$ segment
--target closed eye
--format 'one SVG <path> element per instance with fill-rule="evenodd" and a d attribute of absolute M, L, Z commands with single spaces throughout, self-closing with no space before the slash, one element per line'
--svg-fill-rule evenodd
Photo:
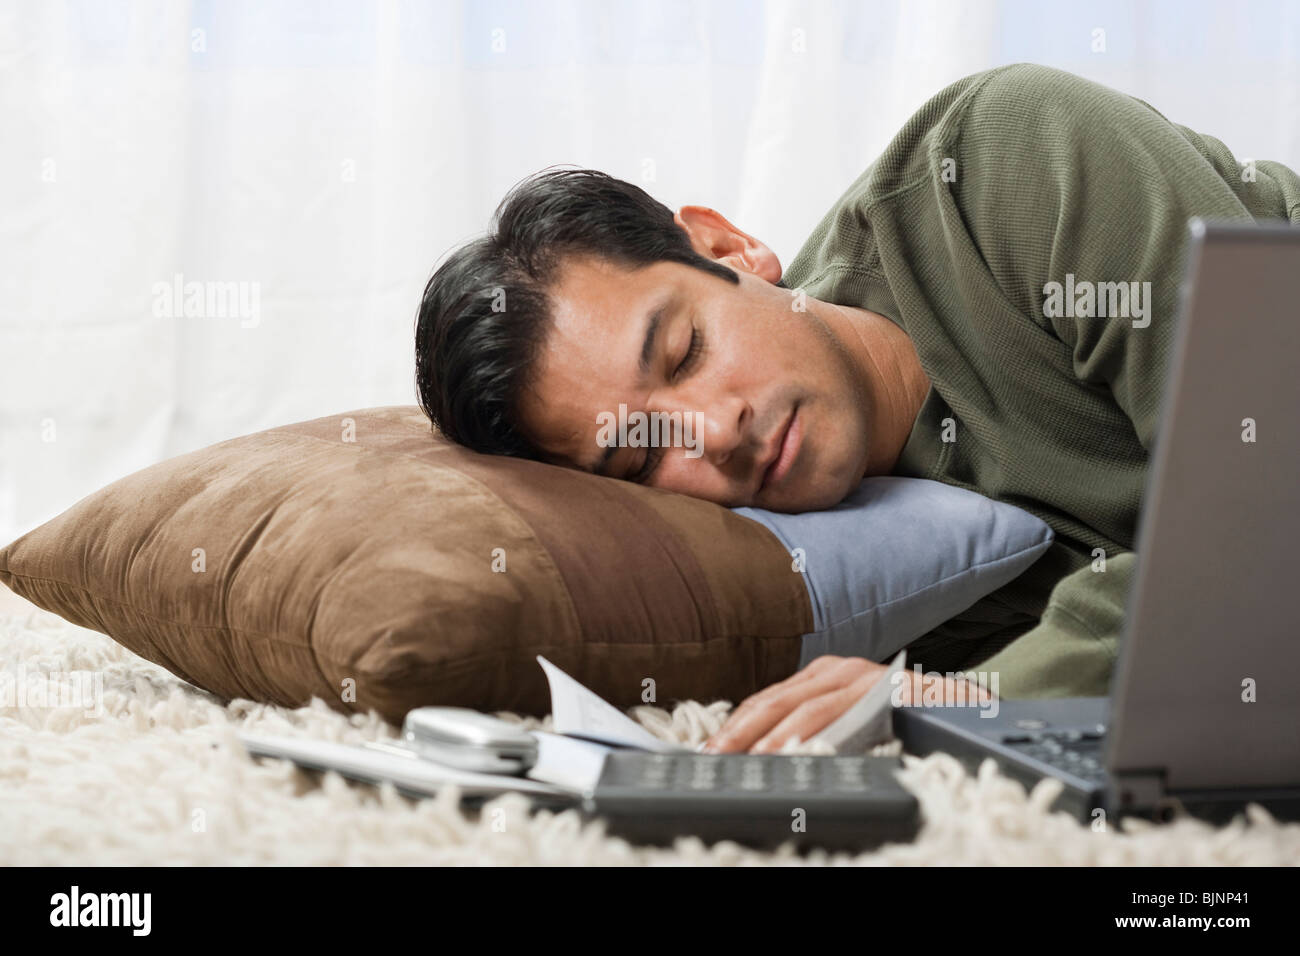
<path fill-rule="evenodd" d="M 686 354 L 673 372 L 672 380 L 676 381 L 691 370 L 698 361 L 703 349 L 702 337 L 698 329 L 693 326 L 689 347 Z"/>
<path fill-rule="evenodd" d="M 690 340 L 687 352 L 672 372 L 671 381 L 675 382 L 690 372 L 698 363 L 703 352 L 703 340 L 698 328 L 693 326 Z M 646 457 L 640 468 L 626 480 L 643 484 L 648 481 L 663 459 L 665 449 L 661 447 L 647 449 Z"/>

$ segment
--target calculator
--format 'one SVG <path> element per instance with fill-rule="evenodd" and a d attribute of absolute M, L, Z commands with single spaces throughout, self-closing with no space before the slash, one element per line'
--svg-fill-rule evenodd
<path fill-rule="evenodd" d="M 898 757 L 662 753 L 622 750 L 608 754 L 596 786 L 583 799 L 584 812 L 607 820 L 607 833 L 638 843 L 667 846 L 678 836 L 696 836 L 708 843 L 726 839 L 757 848 L 771 849 L 791 841 L 797 849 L 820 848 L 832 851 L 863 851 L 887 842 L 911 841 L 919 827 L 919 808 L 915 797 L 901 786 L 895 775 L 902 765 Z"/>

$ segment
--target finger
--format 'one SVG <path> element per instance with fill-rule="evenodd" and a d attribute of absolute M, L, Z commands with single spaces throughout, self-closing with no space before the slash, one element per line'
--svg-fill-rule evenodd
<path fill-rule="evenodd" d="M 831 673 L 842 675 L 844 681 L 853 679 L 857 674 L 861 659 L 840 657 L 831 655 L 824 655 L 815 659 L 794 675 L 749 696 L 730 714 L 730 719 L 735 720 L 766 704 L 772 699 L 781 697 L 792 687 L 797 686 L 813 679 L 822 678 Z"/>
<path fill-rule="evenodd" d="M 842 685 L 857 673 L 858 668 L 853 659 L 834 657 L 823 657 L 817 659 L 797 675 L 775 684 L 748 697 L 730 716 L 721 729 L 706 742 L 706 750 L 734 749 L 740 746 L 736 733 L 761 734 L 801 699 L 807 695 L 802 691 L 816 681 L 818 693 Z M 745 746 L 752 742 L 747 735 Z"/>
<path fill-rule="evenodd" d="M 774 728 L 796 708 L 805 701 L 851 685 L 853 677 L 860 674 L 861 665 L 871 662 L 851 660 L 842 661 L 840 666 L 827 668 L 820 676 L 789 686 L 770 688 L 762 693 L 764 700 L 742 706 L 709 741 L 705 749 L 712 752 L 743 752 Z"/>
<path fill-rule="evenodd" d="M 797 737 L 801 742 L 806 742 L 830 725 L 852 707 L 880 678 L 880 673 L 869 673 L 848 685 L 804 701 L 751 746 L 749 753 L 777 753 L 790 740 Z"/>
<path fill-rule="evenodd" d="M 815 676 L 819 676 L 828 670 L 836 668 L 845 662 L 854 659 L 836 655 L 822 655 L 815 658 L 801 669 L 781 683 L 795 683 Z"/>
<path fill-rule="evenodd" d="M 864 659 L 824 656 L 817 659 L 797 675 L 800 679 L 787 679 L 749 697 L 732 714 L 720 730 L 709 738 L 702 749 L 707 752 L 741 752 L 770 729 L 804 698 L 844 686 L 861 675 L 863 668 L 880 667 Z M 818 682 L 814 688 L 809 682 Z"/>

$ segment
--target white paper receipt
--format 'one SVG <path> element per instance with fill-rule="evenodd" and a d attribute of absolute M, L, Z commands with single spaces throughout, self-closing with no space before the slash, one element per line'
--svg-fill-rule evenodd
<path fill-rule="evenodd" d="M 537 659 L 546 674 L 551 692 L 551 707 L 555 733 L 579 737 L 604 743 L 658 752 L 685 752 L 685 748 L 660 740 L 616 708 L 572 678 L 555 665 L 539 655 Z"/>

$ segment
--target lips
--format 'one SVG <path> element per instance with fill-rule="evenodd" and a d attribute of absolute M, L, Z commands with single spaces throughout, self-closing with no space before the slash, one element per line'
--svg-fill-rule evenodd
<path fill-rule="evenodd" d="M 798 454 L 801 437 L 801 419 L 798 414 L 798 406 L 796 405 L 778 433 L 774 451 L 771 452 L 769 463 L 763 471 L 759 491 L 764 490 L 780 482 L 789 472 Z"/>

